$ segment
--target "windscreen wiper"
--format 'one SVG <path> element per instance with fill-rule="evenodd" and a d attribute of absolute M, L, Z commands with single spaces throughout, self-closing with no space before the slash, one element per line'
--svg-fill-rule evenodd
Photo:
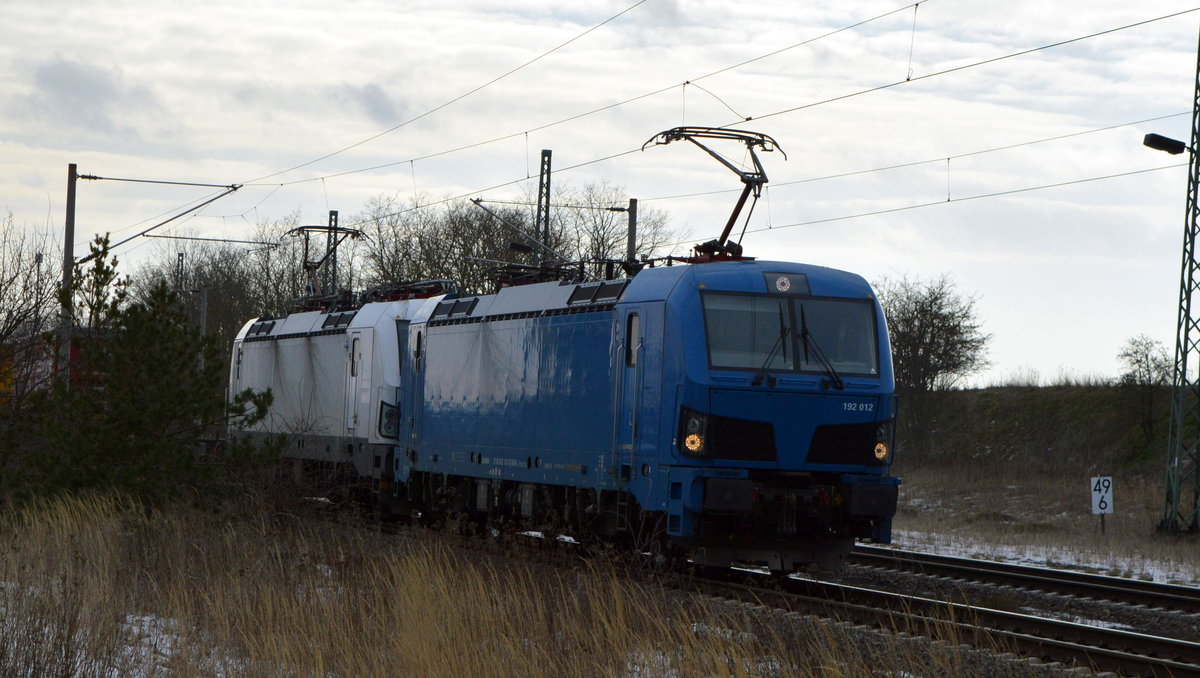
<path fill-rule="evenodd" d="M 777 352 L 783 346 L 787 336 L 791 333 L 791 328 L 786 326 L 783 320 L 782 307 L 780 313 L 780 335 L 761 367 L 757 370 L 754 378 L 751 383 L 752 386 L 756 386 L 761 385 L 766 375 L 767 368 L 773 360 Z M 768 381 L 769 386 L 774 387 L 774 377 L 770 377 Z M 785 365 L 787 362 L 787 354 L 786 351 L 783 353 Z"/>
<path fill-rule="evenodd" d="M 801 336 L 803 343 L 804 362 L 810 362 L 810 347 L 827 374 L 835 390 L 844 390 L 844 382 L 830 361 L 809 332 L 805 316 L 803 304 L 800 308 L 801 324 Z"/>

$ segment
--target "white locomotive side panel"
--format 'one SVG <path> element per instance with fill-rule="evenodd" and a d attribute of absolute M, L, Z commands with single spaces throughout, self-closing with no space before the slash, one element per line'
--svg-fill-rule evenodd
<path fill-rule="evenodd" d="M 236 384 L 236 390 L 250 388 L 260 391 L 270 389 L 273 395 L 273 402 L 267 417 L 246 430 L 264 433 L 297 435 L 344 436 L 346 392 L 345 335 L 327 335 L 291 338 L 271 341 L 243 342 L 241 346 L 241 377 Z"/>

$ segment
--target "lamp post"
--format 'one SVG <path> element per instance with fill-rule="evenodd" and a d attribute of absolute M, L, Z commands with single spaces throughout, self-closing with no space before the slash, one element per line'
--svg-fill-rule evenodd
<path fill-rule="evenodd" d="M 1200 527 L 1200 379 L 1190 374 L 1190 369 L 1200 362 L 1200 315 L 1192 305 L 1193 292 L 1200 287 L 1200 262 L 1197 258 L 1196 243 L 1200 224 L 1197 192 L 1200 187 L 1200 165 L 1195 150 L 1200 129 L 1200 63 L 1198 63 L 1196 98 L 1194 109 L 1191 144 L 1153 133 L 1146 135 L 1143 143 L 1148 147 L 1175 155 L 1188 151 L 1190 156 L 1186 212 L 1180 280 L 1174 361 L 1172 375 L 1172 406 L 1168 437 L 1165 505 L 1159 530 L 1164 532 L 1197 531 Z"/>

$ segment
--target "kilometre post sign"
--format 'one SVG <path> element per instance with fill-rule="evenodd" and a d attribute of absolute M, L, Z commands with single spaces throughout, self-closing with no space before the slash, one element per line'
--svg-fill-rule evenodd
<path fill-rule="evenodd" d="M 1112 478 L 1107 476 L 1091 477 L 1092 514 L 1113 514 Z"/>

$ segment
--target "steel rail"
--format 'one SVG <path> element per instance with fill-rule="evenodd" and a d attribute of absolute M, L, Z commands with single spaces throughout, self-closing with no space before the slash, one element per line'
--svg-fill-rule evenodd
<path fill-rule="evenodd" d="M 771 579 L 773 587 L 744 584 L 745 572 L 706 569 L 703 575 L 705 582 L 718 582 L 727 587 L 742 587 L 739 598 L 786 609 L 803 608 L 813 613 L 869 625 L 886 630 L 900 630 L 928 636 L 930 629 L 941 629 L 982 649 L 1011 646 L 1022 655 L 1131 676 L 1175 677 L 1200 676 L 1200 643 L 1019 613 L 1009 612 L 891 592 L 807 579 Z"/>
<path fill-rule="evenodd" d="M 1084 596 L 1101 600 L 1176 610 L 1189 613 L 1200 613 L 1200 588 L 1049 568 L 1037 567 L 887 548 L 859 545 L 854 548 L 848 560 L 852 564 L 883 567 L 888 569 L 909 571 L 925 575 L 938 575 L 1064 594 Z"/>

